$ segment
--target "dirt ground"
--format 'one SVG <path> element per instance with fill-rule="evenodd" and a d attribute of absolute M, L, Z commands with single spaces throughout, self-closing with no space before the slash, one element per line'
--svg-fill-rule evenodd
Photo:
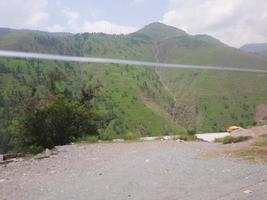
<path fill-rule="evenodd" d="M 31 160 L 9 164 L 6 166 L 0 166 L 0 200 L 69 200 L 73 199 L 80 200 L 90 199 L 95 200 L 99 200 L 112 199 L 117 200 L 134 199 L 157 200 L 164 199 L 169 200 L 176 199 L 195 200 L 203 199 L 207 200 L 240 199 L 257 199 L 262 200 L 266 198 L 267 192 L 266 188 L 267 184 L 267 166 L 260 164 L 250 163 L 244 160 L 227 157 L 208 157 L 202 156 L 209 152 L 220 151 L 239 148 L 239 145 L 227 145 L 199 142 L 191 142 L 181 143 L 174 141 L 152 141 L 148 142 L 122 143 L 78 145 L 64 146 L 58 148 L 59 153 L 46 159 L 38 160 Z"/>
<path fill-rule="evenodd" d="M 257 138 L 263 135 L 267 134 L 267 125 L 263 125 L 265 126 L 252 127 L 254 128 L 247 129 L 241 128 L 237 130 L 231 132 L 230 135 L 237 137 L 240 136 L 248 136 L 253 138 Z"/>

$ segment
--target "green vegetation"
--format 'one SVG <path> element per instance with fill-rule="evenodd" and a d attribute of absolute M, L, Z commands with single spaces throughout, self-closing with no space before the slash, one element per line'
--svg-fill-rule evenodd
<path fill-rule="evenodd" d="M 76 142 L 80 144 L 95 143 L 97 143 L 99 140 L 98 136 L 84 136 L 79 138 L 74 142 Z"/>
<path fill-rule="evenodd" d="M 195 132 L 205 132 L 224 131 L 226 127 L 235 124 L 243 127 L 255 125 L 256 106 L 267 103 L 267 79 L 265 74 L 230 72 L 218 72 L 191 70 L 143 68 L 127 65 L 109 65 L 15 59 L 6 59 L 0 58 L 0 153 L 16 150 L 18 138 L 31 131 L 21 132 L 19 127 L 24 120 L 35 119 L 39 127 L 45 125 L 50 131 L 57 127 L 51 127 L 51 122 L 55 120 L 66 120 L 60 113 L 70 109 L 75 117 L 79 119 L 91 112 L 99 114 L 102 118 L 97 127 L 98 139 L 105 140 L 119 138 L 125 138 L 134 139 L 140 136 L 182 135 L 182 137 L 194 138 Z M 10 31 L 0 36 L 0 49 L 41 52 L 83 56 L 93 56 L 151 61 L 170 62 L 189 64 L 214 65 L 230 67 L 252 67 L 266 69 L 267 59 L 255 55 L 244 53 L 236 49 L 232 48 L 209 36 L 204 35 L 192 36 L 181 30 L 161 24 L 154 23 L 133 34 L 125 35 L 89 34 L 56 34 L 32 31 Z M 86 138 L 95 133 L 95 131 L 80 130 L 75 136 L 76 128 L 64 127 L 64 143 L 79 140 L 79 137 Z M 89 108 L 80 101 L 83 88 L 94 88 L 101 85 L 101 91 L 93 98 Z M 25 103 L 26 99 L 37 99 L 38 117 L 34 111 L 30 116 L 25 111 Z M 50 111 L 60 116 L 56 119 L 49 115 Z M 37 134 L 53 134 L 44 132 Z M 77 119 L 76 129 L 79 124 Z M 63 95 L 62 99 L 57 95 Z M 50 100 L 45 102 L 45 98 Z"/>
<path fill-rule="evenodd" d="M 68 144 L 80 138 L 90 136 L 98 136 L 98 130 L 100 126 L 101 116 L 95 112 L 92 102 L 96 96 L 99 86 L 94 87 L 90 87 L 82 89 L 79 98 L 72 97 L 65 89 L 63 94 L 55 92 L 55 90 L 51 91 L 49 95 L 44 97 L 37 97 L 35 88 L 30 96 L 19 96 L 19 104 L 16 108 L 18 113 L 19 114 L 12 119 L 15 123 L 10 125 L 15 133 L 10 135 L 11 139 L 8 144 L 12 144 L 13 146 L 12 150 L 22 151 L 25 153 L 37 153 L 42 151 L 47 148 L 50 149 L 57 145 L 61 145 Z"/>
<path fill-rule="evenodd" d="M 151 69 L 126 66 L 107 65 L 107 66 L 90 64 L 81 66 L 72 63 L 35 61 L 31 61 L 11 59 L 1 59 L 0 63 L 4 72 L 1 75 L 1 101 L 2 105 L 0 109 L 1 123 L 0 122 L 1 130 L 0 139 L 2 152 L 12 151 L 17 149 L 17 136 L 22 134 L 19 130 L 18 123 L 26 119 L 24 102 L 33 97 L 40 100 L 36 105 L 41 106 L 43 101 L 49 99 L 56 94 L 63 94 L 68 100 L 73 111 L 83 111 L 86 109 L 77 102 L 82 94 L 82 89 L 87 85 L 97 87 L 101 84 L 101 89 L 92 101 L 93 110 L 101 115 L 102 119 L 98 128 L 99 138 L 103 140 L 108 140 L 116 138 L 123 138 L 127 132 L 131 132 L 141 136 L 171 134 L 175 134 L 179 132 L 183 129 L 170 120 L 168 114 L 164 111 L 163 106 L 168 106 L 167 100 L 168 96 L 164 90 L 160 87 L 160 83 L 156 74 Z M 151 109 L 145 105 L 142 95 L 149 97 L 151 102 L 157 101 L 158 103 L 156 108 Z M 40 114 L 46 113 L 51 108 L 41 107 Z M 57 113 L 60 120 L 65 121 L 61 115 L 64 107 Z M 83 134 L 71 139 L 66 139 L 66 143 L 75 140 Z M 166 114 L 163 116 L 157 112 L 157 107 Z M 39 119 L 37 121 L 43 122 L 45 120 Z M 45 125 L 41 123 L 39 126 Z"/>
<path fill-rule="evenodd" d="M 185 141 L 196 141 L 197 139 L 198 138 L 194 135 L 180 135 L 178 136 L 174 139 L 179 139 Z"/>
<path fill-rule="evenodd" d="M 128 140 L 136 141 L 140 139 L 140 135 L 139 135 L 135 133 L 127 132 L 129 133 L 126 133 L 123 139 Z"/>
<path fill-rule="evenodd" d="M 235 137 L 231 136 L 227 136 L 225 137 L 220 139 L 216 139 L 215 142 L 217 142 L 225 144 L 237 143 L 245 141 L 249 139 L 251 139 L 251 137 L 241 136 Z"/>
<path fill-rule="evenodd" d="M 38 107 L 32 104 L 28 107 L 24 117 L 19 127 L 18 145 L 21 145 L 21 149 L 25 152 L 40 152 L 47 148 L 51 149 L 52 148 L 57 145 L 61 145 L 68 144 L 78 138 L 83 137 L 87 135 L 97 135 L 97 122 L 100 121 L 100 117 L 84 104 L 79 102 L 72 102 L 65 97 L 59 96 L 52 100 L 46 105 L 40 105 L 40 102 L 37 102 Z"/>
<path fill-rule="evenodd" d="M 220 131 L 225 131 L 226 127 L 233 125 L 239 125 L 243 127 L 246 127 L 255 125 L 255 121 L 256 109 L 258 105 L 266 103 L 267 95 L 267 89 L 264 85 L 267 84 L 267 79 L 266 75 L 242 73 L 217 72 L 199 71 L 183 71 L 172 69 L 164 70 L 161 71 L 165 83 L 168 87 L 175 95 L 178 102 L 176 106 L 177 111 L 177 121 L 184 127 L 188 127 L 187 129 L 196 125 L 197 131 L 209 132 Z M 263 85 L 259 83 L 264 83 Z"/>

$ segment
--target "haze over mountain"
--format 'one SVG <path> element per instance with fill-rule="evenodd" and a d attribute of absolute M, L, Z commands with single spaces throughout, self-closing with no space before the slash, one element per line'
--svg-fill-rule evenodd
<path fill-rule="evenodd" d="M 102 91 L 96 102 L 95 108 L 101 113 L 111 116 L 108 126 L 101 133 L 101 137 L 106 138 L 120 137 L 130 131 L 144 136 L 154 135 L 178 134 L 195 128 L 198 132 L 215 131 L 224 131 L 227 126 L 234 125 L 249 126 L 267 119 L 267 115 L 264 109 L 267 104 L 267 79 L 266 74 L 231 72 L 217 72 L 201 70 L 155 69 L 124 65 L 82 64 L 74 63 L 0 58 L 0 139 L 3 150 L 12 140 L 12 136 L 17 133 L 14 126 L 22 114 L 16 101 L 21 96 L 29 96 L 33 94 L 38 97 L 51 94 L 51 84 L 53 90 L 59 92 L 67 91 L 72 96 L 76 96 L 84 85 L 100 83 L 103 85 Z M 179 29 L 159 23 L 153 23 L 136 32 L 126 35 L 111 35 L 100 33 L 71 34 L 67 33 L 53 33 L 25 30 L 0 29 L 0 49 L 85 56 L 103 57 L 184 64 L 205 65 L 247 68 L 267 69 L 267 58 L 254 54 L 243 52 L 238 49 L 226 45 L 215 38 L 207 35 L 191 35 Z"/>
<path fill-rule="evenodd" d="M 241 47 L 240 50 L 244 51 L 245 52 L 253 53 L 261 55 L 267 56 L 267 43 L 258 43 L 254 44 L 247 44 Z"/>

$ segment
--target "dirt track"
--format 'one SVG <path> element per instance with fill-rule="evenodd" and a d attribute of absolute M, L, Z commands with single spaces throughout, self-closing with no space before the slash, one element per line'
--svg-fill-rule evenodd
<path fill-rule="evenodd" d="M 88 199 L 93 200 L 103 200 L 107 199 L 122 200 L 128 199 L 163 200 L 185 199 L 196 200 L 203 199 L 207 200 L 224 199 L 257 199 L 261 200 L 266 199 L 267 193 L 267 166 L 256 164 L 252 164 L 239 159 L 225 158 L 220 157 L 212 158 L 201 158 L 203 154 L 216 150 L 222 150 L 227 149 L 232 146 L 225 146 L 218 144 L 212 144 L 200 142 L 190 143 L 180 143 L 173 141 L 155 141 L 151 142 L 130 143 L 108 144 L 97 144 L 82 146 L 71 145 L 59 148 L 59 154 L 53 157 L 37 161 L 27 161 L 9 164 L 7 167 L 0 167 L 0 200 L 37 200 L 67 200 L 71 199 L 82 200 Z"/>

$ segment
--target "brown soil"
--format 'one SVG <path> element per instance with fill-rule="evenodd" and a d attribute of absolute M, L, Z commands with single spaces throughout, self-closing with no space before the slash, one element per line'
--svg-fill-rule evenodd
<path fill-rule="evenodd" d="M 255 119 L 257 122 L 262 120 L 266 120 L 267 118 L 267 105 L 263 104 L 261 104 L 257 106 L 256 110 L 256 114 Z"/>

